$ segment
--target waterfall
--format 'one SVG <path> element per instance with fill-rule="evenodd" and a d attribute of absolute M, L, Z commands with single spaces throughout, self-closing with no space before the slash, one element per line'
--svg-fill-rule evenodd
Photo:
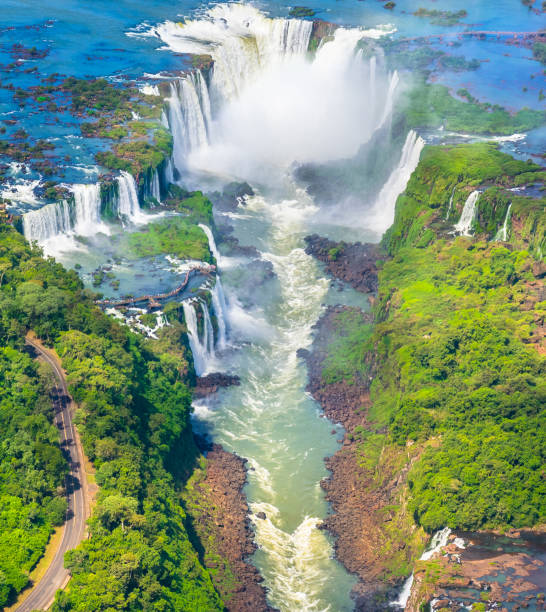
<path fill-rule="evenodd" d="M 218 263 L 220 259 L 220 255 L 216 245 L 214 237 L 210 228 L 204 224 L 199 224 L 199 227 L 203 230 L 207 237 L 209 245 L 209 249 Z"/>
<path fill-rule="evenodd" d="M 26 213 L 23 217 L 23 229 L 25 237 L 30 241 L 34 240 L 41 244 L 56 236 L 73 234 L 85 236 L 93 236 L 100 232 L 108 233 L 108 229 L 101 221 L 101 210 L 100 184 L 75 184 L 70 187 L 74 197 L 73 202 L 62 201 L 47 205 L 37 210 Z"/>
<path fill-rule="evenodd" d="M 447 212 L 445 218 L 445 220 L 448 220 L 449 217 L 452 209 L 453 202 L 455 190 L 456 186 L 454 186 L 452 190 L 452 191 L 449 202 Z"/>
<path fill-rule="evenodd" d="M 388 90 L 386 100 L 382 117 L 380 122 L 379 127 L 383 126 L 392 112 L 394 101 L 394 97 L 396 89 L 399 83 L 399 76 L 397 71 L 394 71 L 390 76 Z"/>
<path fill-rule="evenodd" d="M 425 144 L 423 139 L 417 135 L 416 131 L 411 130 L 408 134 L 405 141 L 400 159 L 397 165 L 382 188 L 379 194 L 370 216 L 369 224 L 371 228 L 379 233 L 383 233 L 392 223 L 394 219 L 396 202 L 398 197 L 405 189 L 411 175 L 417 166 L 421 152 Z"/>
<path fill-rule="evenodd" d="M 173 137 L 173 164 L 177 171 L 200 170 L 236 179 L 244 178 L 263 182 L 264 176 L 252 176 L 249 168 L 284 168 L 292 162 L 317 162 L 351 157 L 391 115 L 399 78 L 397 72 L 387 75 L 382 64 L 379 71 L 376 59 L 367 61 L 356 48 L 362 38 L 376 38 L 387 33 L 385 29 L 336 28 L 332 38 L 323 42 L 310 61 L 307 54 L 312 28 L 312 21 L 293 19 L 271 19 L 248 4 L 230 3 L 217 5 L 207 11 L 197 20 L 189 20 L 182 24 L 167 22 L 151 29 L 175 53 L 210 54 L 214 61 L 206 77 L 199 69 L 171 84 L 166 118 Z M 370 97 L 371 86 L 376 95 Z"/>
<path fill-rule="evenodd" d="M 213 306 L 218 324 L 218 336 L 217 345 L 220 350 L 224 349 L 226 345 L 227 333 L 227 308 L 225 296 L 219 274 L 217 269 L 215 284 L 211 292 Z M 208 239 L 209 247 L 211 252 L 215 258 L 218 266 L 221 256 L 217 248 L 213 234 L 210 228 L 204 224 L 198 224 L 205 233 Z"/>
<path fill-rule="evenodd" d="M 193 357 L 196 374 L 200 376 L 205 373 L 210 362 L 215 357 L 214 348 L 214 333 L 210 316 L 206 303 L 200 300 L 184 300 L 182 303 L 188 334 L 189 342 Z M 199 332 L 196 309 L 200 305 L 203 316 L 203 334 L 201 339 Z"/>
<path fill-rule="evenodd" d="M 217 274 L 215 284 L 211 292 L 213 306 L 218 325 L 218 335 L 217 346 L 219 350 L 223 350 L 226 346 L 227 338 L 227 330 L 226 319 L 227 307 L 222 284 L 219 276 Z"/>
<path fill-rule="evenodd" d="M 512 203 L 510 203 L 507 210 L 502 228 L 500 228 L 495 237 L 495 240 L 500 241 L 506 241 L 508 236 L 508 223 L 510 216 L 510 214 Z"/>
<path fill-rule="evenodd" d="M 41 243 L 48 239 L 61 234 L 70 232 L 72 228 L 70 208 L 66 201 L 62 201 L 57 203 L 47 205 L 37 210 L 31 211 L 23 215 L 23 230 L 25 238 L 30 242 L 35 241 Z"/>
<path fill-rule="evenodd" d="M 188 337 L 193 357 L 195 370 L 197 375 L 201 375 L 206 371 L 207 352 L 206 347 L 201 343 L 198 332 L 197 317 L 193 302 L 183 301 L 182 304 L 188 333 Z"/>
<path fill-rule="evenodd" d="M 390 603 L 391 606 L 400 608 L 404 610 L 409 599 L 411 593 L 411 589 L 414 581 L 414 577 L 413 572 L 404 583 L 398 598 Z"/>
<path fill-rule="evenodd" d="M 202 301 L 201 305 L 204 319 L 203 331 L 203 344 L 206 349 L 208 357 L 214 358 L 214 332 L 211 321 L 209 311 L 206 303 Z"/>
<path fill-rule="evenodd" d="M 455 233 L 466 236 L 470 236 L 472 225 L 475 215 L 476 209 L 476 205 L 480 195 L 480 191 L 474 191 L 469 196 L 465 202 L 459 222 L 454 227 Z"/>
<path fill-rule="evenodd" d="M 149 196 L 156 200 L 159 205 L 161 202 L 160 184 L 158 171 L 156 167 L 153 171 L 151 181 L 149 187 Z"/>
<path fill-rule="evenodd" d="M 184 168 L 187 155 L 193 150 L 208 143 L 207 125 L 210 120 L 210 103 L 207 86 L 201 72 L 198 71 L 170 84 L 169 112 L 168 119 L 170 129 L 173 135 L 173 159 L 175 167 L 180 171 Z"/>
<path fill-rule="evenodd" d="M 434 534 L 427 549 L 421 556 L 419 560 L 425 561 L 430 559 L 445 546 L 447 545 L 448 539 L 452 529 L 446 527 Z M 398 598 L 389 604 L 392 606 L 404 609 L 410 596 L 414 578 L 413 572 L 405 582 Z"/>
<path fill-rule="evenodd" d="M 166 160 L 165 171 L 165 180 L 167 184 L 168 185 L 175 182 L 174 173 L 174 169 L 173 162 L 171 158 L 170 158 Z"/>
<path fill-rule="evenodd" d="M 99 182 L 94 184 L 74 184 L 71 188 L 74 195 L 74 232 L 79 235 L 86 236 L 92 236 L 98 233 L 98 229 L 101 225 L 101 207 L 100 186 Z"/>
<path fill-rule="evenodd" d="M 117 178 L 118 186 L 117 209 L 118 217 L 123 221 L 136 222 L 142 217 L 138 198 L 138 194 L 134 177 L 129 172 L 123 171 Z"/>

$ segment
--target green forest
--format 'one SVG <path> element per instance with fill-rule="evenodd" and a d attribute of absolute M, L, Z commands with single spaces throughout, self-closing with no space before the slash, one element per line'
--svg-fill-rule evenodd
<path fill-rule="evenodd" d="M 362 385 L 372 368 L 373 379 L 367 429 L 357 431 L 359 464 L 380 479 L 385 457 L 400 456 L 412 461 L 405 493 L 414 523 L 430 533 L 445 526 L 467 530 L 532 526 L 546 521 L 546 489 L 544 473 L 546 454 L 546 356 L 541 352 L 538 328 L 546 313 L 546 305 L 539 289 L 546 270 L 540 254 L 544 252 L 546 199 L 526 198 L 507 191 L 512 185 L 531 184 L 543 176 L 538 165 L 517 161 L 488 143 L 447 147 L 426 147 L 404 193 L 398 198 L 395 221 L 382 240 L 388 259 L 381 265 L 374 326 L 354 313 L 337 314 L 339 337 L 331 341 L 322 374 L 325 384 L 339 380 Z M 470 191 L 483 190 L 474 223 L 475 237 L 456 237 L 451 229 Z M 512 202 L 507 242 L 493 240 Z"/>
<path fill-rule="evenodd" d="M 28 573 L 43 553 L 53 527 L 64 520 L 65 502 L 62 485 L 66 469 L 52 422 L 51 405 L 48 395 L 49 377 L 23 350 L 24 336 L 29 329 L 58 351 L 68 376 L 70 391 L 79 407 L 76 419 L 86 454 L 94 464 L 100 492 L 89 527 L 91 536 L 65 558 L 73 577 L 67 590 L 58 593 L 53 610 L 223 610 L 223 605 L 187 534 L 180 498 L 180 485 L 191 470 L 197 455 L 189 423 L 193 370 L 183 338 L 184 327 L 176 321 L 158 341 L 144 340 L 102 313 L 92 302 L 93 294 L 85 290 L 77 274 L 46 258 L 9 225 L 0 225 L 0 338 L 0 376 L 3 391 L 0 403 L 1 432 L 0 459 L 0 544 L 0 607 L 9 604 L 28 582 Z"/>

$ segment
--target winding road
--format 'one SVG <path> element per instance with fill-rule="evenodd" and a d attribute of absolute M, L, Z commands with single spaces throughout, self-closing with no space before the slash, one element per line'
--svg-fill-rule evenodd
<path fill-rule="evenodd" d="M 16 608 L 17 612 L 30 612 L 34 610 L 47 610 L 53 602 L 56 591 L 66 585 L 70 577 L 69 571 L 64 568 L 64 556 L 67 551 L 76 547 L 85 536 L 86 522 L 89 512 L 89 500 L 85 490 L 83 452 L 72 422 L 72 400 L 68 393 L 65 375 L 53 354 L 46 349 L 37 341 L 28 335 L 25 342 L 45 361 L 52 367 L 57 383 L 52 392 L 52 401 L 55 414 L 54 421 L 59 431 L 61 448 L 69 464 L 69 473 L 66 480 L 66 486 L 68 503 L 67 514 L 62 539 L 50 565 L 43 576 L 20 605 Z"/>

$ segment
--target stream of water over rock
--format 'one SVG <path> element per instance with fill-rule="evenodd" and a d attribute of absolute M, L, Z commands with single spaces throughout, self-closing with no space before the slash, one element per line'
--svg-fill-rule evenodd
<path fill-rule="evenodd" d="M 181 25 L 167 22 L 153 32 L 177 52 L 210 53 L 216 64 L 206 80 L 200 72 L 183 78 L 172 87 L 167 122 L 174 136 L 173 162 L 183 182 L 201 186 L 206 179 L 249 181 L 257 194 L 247 198 L 227 218 L 242 246 L 253 246 L 275 272 L 275 280 L 260 281 L 246 261 L 223 257 L 221 243 L 217 259 L 226 297 L 227 348 L 216 352 L 203 367 L 203 351 L 197 351 L 201 371 L 227 370 L 241 377 L 241 385 L 221 390 L 216 397 L 195 403 L 195 426 L 249 461 L 249 483 L 245 491 L 250 505 L 258 548 L 253 560 L 264 577 L 271 604 L 281 610 L 340 611 L 353 609 L 350 593 L 355 581 L 333 557 L 332 541 L 318 526 L 329 510 L 319 483 L 327 474 L 323 459 L 337 450 L 340 431 L 320 415 L 319 407 L 305 390 L 307 375 L 304 363 L 297 357 L 297 350 L 311 345 L 313 329 L 327 297 L 329 282 L 316 262 L 305 253 L 303 239 L 320 210 L 307 193 L 290 179 L 292 163 L 322 163 L 351 156 L 389 121 L 399 77 L 386 71 L 381 59 L 362 52 L 368 42 L 383 32 L 339 28 L 328 41 L 322 42 L 313 58 L 307 54 L 312 24 L 296 20 L 269 19 L 252 7 L 236 4 L 215 6 L 202 19 Z M 407 147 L 416 147 L 408 173 L 416 166 L 423 143 L 414 136 Z M 396 188 L 383 197 L 393 208 Z M 408 165 L 407 153 L 400 164 Z"/>

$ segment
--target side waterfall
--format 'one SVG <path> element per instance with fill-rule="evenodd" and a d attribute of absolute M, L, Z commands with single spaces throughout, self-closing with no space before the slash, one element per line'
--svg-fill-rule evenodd
<path fill-rule="evenodd" d="M 512 203 L 510 203 L 507 210 L 502 228 L 500 228 L 495 237 L 495 241 L 506 241 L 508 236 L 508 223 L 510 216 L 511 209 Z"/>
<path fill-rule="evenodd" d="M 448 539 L 451 532 L 450 528 L 446 527 L 434 534 L 426 551 L 421 555 L 420 560 L 428 560 L 442 548 L 447 545 Z M 410 577 L 405 582 L 398 598 L 390 604 L 391 606 L 405 609 L 407 603 L 410 596 L 414 578 L 413 572 Z"/>
<path fill-rule="evenodd" d="M 173 136 L 173 159 L 175 167 L 180 170 L 184 168 L 186 156 L 193 150 L 203 145 L 207 144 L 211 110 L 207 85 L 201 72 L 197 71 L 170 84 L 170 90 L 168 123 Z"/>
<path fill-rule="evenodd" d="M 454 196 L 454 195 L 456 187 L 455 185 L 452 190 L 452 191 L 449 202 L 447 212 L 445 218 L 445 220 L 448 220 L 452 209 Z"/>
<path fill-rule="evenodd" d="M 421 152 L 425 144 L 423 139 L 417 135 L 416 131 L 411 130 L 407 135 L 399 162 L 382 188 L 371 212 L 369 225 L 378 233 L 382 233 L 392 225 L 394 219 L 396 202 L 398 197 L 405 189 L 409 179 L 418 164 Z"/>
<path fill-rule="evenodd" d="M 226 348 L 227 336 L 227 308 L 225 296 L 220 278 L 219 272 L 217 269 L 215 284 L 211 292 L 214 311 L 217 319 L 218 327 L 218 336 L 217 345 L 220 350 Z M 216 260 L 218 266 L 221 260 L 221 256 L 217 248 L 213 234 L 210 228 L 204 224 L 199 224 L 199 227 L 203 230 L 207 237 L 210 250 Z"/>
<path fill-rule="evenodd" d="M 207 307 L 205 303 L 198 300 L 184 300 L 182 303 L 190 346 L 194 360 L 194 365 L 197 376 L 200 376 L 206 372 L 208 363 L 214 357 L 213 338 L 213 331 Z M 200 338 L 197 320 L 197 315 L 195 306 L 201 304 L 204 319 L 203 332 L 203 338 Z"/>
<path fill-rule="evenodd" d="M 122 222 L 128 221 L 135 222 L 139 220 L 142 215 L 138 198 L 138 194 L 134 177 L 126 171 L 122 171 L 117 178 L 118 186 L 117 209 L 118 216 Z"/>
<path fill-rule="evenodd" d="M 477 203 L 480 195 L 480 191 L 474 191 L 469 196 L 465 202 L 459 222 L 454 227 L 454 231 L 460 235 L 469 236 L 471 235 L 471 230 L 475 215 Z"/>
<path fill-rule="evenodd" d="M 217 319 L 218 327 L 218 335 L 217 346 L 219 350 L 225 349 L 227 342 L 227 330 L 226 319 L 227 307 L 222 284 L 219 276 L 217 273 L 215 284 L 211 292 L 214 311 Z"/>
<path fill-rule="evenodd" d="M 154 168 L 151 180 L 148 191 L 148 195 L 154 199 L 155 199 L 158 204 L 162 203 L 161 202 L 160 184 L 158 170 Z"/>

